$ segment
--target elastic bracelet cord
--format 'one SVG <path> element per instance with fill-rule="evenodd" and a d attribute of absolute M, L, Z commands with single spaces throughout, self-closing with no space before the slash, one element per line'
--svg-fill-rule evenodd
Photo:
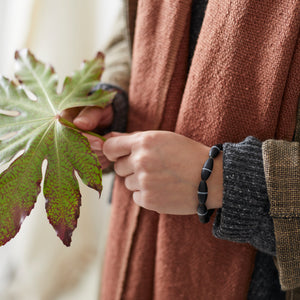
<path fill-rule="evenodd" d="M 197 212 L 200 222 L 205 224 L 209 222 L 210 218 L 214 211 L 214 209 L 207 209 L 206 204 L 208 193 L 207 183 L 206 182 L 212 173 L 214 160 L 219 154 L 223 149 L 223 145 L 221 144 L 217 144 L 212 147 L 209 152 L 209 157 L 205 163 L 204 164 L 201 173 L 201 179 L 200 183 L 198 187 L 198 199 L 199 203 L 198 205 Z"/>

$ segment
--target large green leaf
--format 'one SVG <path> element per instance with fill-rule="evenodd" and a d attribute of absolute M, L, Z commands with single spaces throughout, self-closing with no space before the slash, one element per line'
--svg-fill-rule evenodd
<path fill-rule="evenodd" d="M 21 84 L 16 85 L 4 77 L 0 77 L 0 165 L 8 162 L 17 157 L 11 164 L 0 176 L 0 245 L 4 244 L 16 235 L 25 217 L 29 215 L 41 190 L 42 172 L 42 162 L 47 159 L 47 166 L 44 181 L 43 191 L 46 201 L 46 209 L 49 221 L 65 245 L 70 246 L 72 232 L 76 227 L 81 199 L 76 172 L 85 184 L 101 193 L 102 186 L 101 181 L 102 174 L 100 165 L 96 155 L 91 151 L 88 141 L 77 129 L 66 126 L 67 122 L 62 121 L 60 114 L 64 109 L 82 106 L 97 106 L 104 107 L 112 98 L 114 94 L 99 90 L 90 95 L 91 89 L 99 82 L 103 69 L 103 56 L 99 53 L 93 60 L 83 63 L 81 69 L 65 79 L 62 92 L 57 94 L 57 76 L 51 67 L 40 62 L 26 49 L 16 53 L 17 72 L 16 77 Z M 24 154 L 17 156 L 22 149 Z"/>

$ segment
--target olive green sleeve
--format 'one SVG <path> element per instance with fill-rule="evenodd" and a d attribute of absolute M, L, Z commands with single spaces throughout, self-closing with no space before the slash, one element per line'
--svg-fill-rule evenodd
<path fill-rule="evenodd" d="M 295 138 L 295 142 L 290 142 L 278 140 L 268 140 L 264 142 L 262 148 L 265 174 L 269 200 L 270 202 L 270 213 L 273 219 L 276 244 L 277 261 L 281 285 L 284 290 L 289 290 L 300 286 L 300 146 L 299 142 L 300 134 L 300 117 L 298 112 L 298 120 Z"/>

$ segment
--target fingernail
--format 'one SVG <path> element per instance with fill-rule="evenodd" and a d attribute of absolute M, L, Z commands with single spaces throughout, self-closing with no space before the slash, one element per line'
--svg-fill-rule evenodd
<path fill-rule="evenodd" d="M 102 143 L 98 141 L 94 141 L 96 142 L 93 142 L 90 144 L 92 149 L 97 150 L 102 150 Z"/>
<path fill-rule="evenodd" d="M 81 126 L 88 126 L 89 124 L 89 120 L 87 118 L 83 117 L 79 117 L 75 119 L 74 122 L 78 127 L 78 125 Z"/>

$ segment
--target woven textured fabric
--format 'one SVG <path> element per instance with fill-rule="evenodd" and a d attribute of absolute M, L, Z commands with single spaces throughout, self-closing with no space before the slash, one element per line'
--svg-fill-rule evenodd
<path fill-rule="evenodd" d="M 299 100 L 297 115 L 297 122 L 295 134 L 295 138 L 294 136 L 295 141 L 296 141 L 300 142 L 300 97 Z"/>
<path fill-rule="evenodd" d="M 269 140 L 263 143 L 263 156 L 265 164 L 265 172 L 267 181 L 268 193 L 271 206 L 270 208 L 270 212 L 273 217 L 289 218 L 294 217 L 300 218 L 300 203 L 299 199 L 300 191 L 300 147 L 298 142 L 289 142 L 281 140 L 277 141 L 273 140 Z"/>
<path fill-rule="evenodd" d="M 293 0 L 268 0 L 264 1 L 244 0 L 234 1 L 226 0 L 209 2 L 187 79 L 186 74 L 188 31 L 191 1 L 143 0 L 138 2 L 138 6 L 133 48 L 132 73 L 129 92 L 130 105 L 128 131 L 155 129 L 173 130 L 209 146 L 219 142 L 238 142 L 251 134 L 263 140 L 275 136 L 292 139 L 296 119 L 294 112 L 297 105 L 295 93 L 292 61 L 299 27 L 295 19 L 297 2 Z M 253 268 L 255 250 L 248 245 L 219 240 L 212 236 L 212 221 L 205 225 L 200 224 L 197 216 L 181 216 L 161 215 L 139 208 L 133 204 L 130 193 L 124 188 L 123 180 L 118 178 L 114 188 L 112 215 L 103 279 L 102 299 L 159 299 L 224 299 L 237 300 L 246 299 Z"/>
<path fill-rule="evenodd" d="M 267 186 L 270 203 L 270 213 L 273 218 L 276 242 L 277 263 L 279 269 L 280 281 L 283 289 L 288 290 L 300 287 L 300 203 L 299 199 L 300 191 L 300 146 L 299 142 L 293 142 L 269 140 L 263 143 L 263 155 Z"/>
<path fill-rule="evenodd" d="M 300 276 L 300 253 L 299 249 L 300 241 L 300 218 L 274 218 L 275 235 L 276 239 L 277 263 L 279 272 L 279 276 L 281 284 L 282 290 L 289 290 L 299 288 Z"/>

